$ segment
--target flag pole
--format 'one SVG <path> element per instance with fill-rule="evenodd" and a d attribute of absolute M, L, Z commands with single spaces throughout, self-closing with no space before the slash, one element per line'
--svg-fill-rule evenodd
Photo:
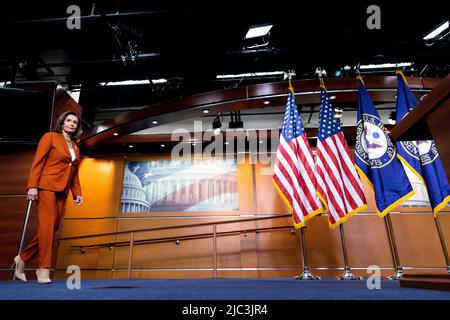
<path fill-rule="evenodd" d="M 306 243 L 305 234 L 305 230 L 303 230 L 307 227 L 302 227 L 300 231 L 301 231 L 302 254 L 303 262 L 303 273 L 300 275 L 294 277 L 294 279 L 299 280 L 321 280 L 321 278 L 312 274 L 309 269 L 309 265 L 308 260 Z"/>
<path fill-rule="evenodd" d="M 446 262 L 447 268 L 447 272 L 450 273 L 450 260 L 448 254 L 448 252 L 445 241 L 442 231 L 439 219 L 440 218 L 436 215 L 434 218 L 435 223 L 439 237 L 441 245 Z"/>
<path fill-rule="evenodd" d="M 346 246 L 345 236 L 343 224 L 342 223 L 339 225 L 340 231 L 341 241 L 343 250 L 344 262 L 344 273 L 336 278 L 339 280 L 362 280 L 362 277 L 353 275 L 351 270 L 349 266 L 348 257 Z M 323 79 L 324 74 L 326 77 L 326 72 L 324 68 L 319 67 L 317 68 L 316 68 L 315 72 L 319 79 L 320 87 L 324 90 L 326 91 L 326 88 Z"/>
<path fill-rule="evenodd" d="M 389 280 L 399 280 L 403 277 L 404 273 L 402 266 L 401 266 L 399 257 L 394 233 L 390 216 L 390 213 L 387 213 L 384 218 L 386 226 L 392 254 L 394 263 L 394 266 L 396 271 L 395 272 L 392 276 L 388 277 Z"/>
<path fill-rule="evenodd" d="M 302 254 L 303 264 L 303 272 L 300 276 L 295 276 L 294 279 L 299 280 L 320 280 L 321 278 L 317 276 L 315 276 L 310 272 L 309 267 L 307 252 L 306 241 L 305 236 L 305 232 L 304 228 L 306 228 L 307 227 L 303 226 L 300 231 L 301 231 Z M 288 70 L 288 71 L 284 73 L 284 79 L 288 78 L 289 84 L 289 90 L 293 91 L 292 82 L 291 83 L 292 77 L 293 76 L 297 75 L 296 74 L 294 70 Z"/>
<path fill-rule="evenodd" d="M 353 275 L 353 274 L 349 265 L 345 238 L 344 227 L 342 223 L 339 226 L 340 230 L 341 240 L 343 250 L 344 262 L 344 273 L 336 278 L 339 280 L 362 280 L 362 277 Z"/>

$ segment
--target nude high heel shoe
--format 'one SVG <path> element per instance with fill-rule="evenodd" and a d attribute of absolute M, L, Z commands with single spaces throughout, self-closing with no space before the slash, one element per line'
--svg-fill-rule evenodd
<path fill-rule="evenodd" d="M 24 271 L 25 265 L 24 261 L 20 258 L 20 255 L 18 255 L 14 258 L 14 262 L 13 267 L 15 267 L 15 273 L 14 271 L 15 278 L 16 278 L 22 281 L 27 282 L 27 280 Z"/>
<path fill-rule="evenodd" d="M 36 271 L 37 278 L 37 282 L 42 284 L 51 283 L 51 281 L 49 277 L 50 270 L 48 269 L 46 269 L 38 268 Z"/>

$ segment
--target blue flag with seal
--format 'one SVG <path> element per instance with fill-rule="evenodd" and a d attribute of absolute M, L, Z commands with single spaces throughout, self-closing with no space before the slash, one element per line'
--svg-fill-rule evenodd
<path fill-rule="evenodd" d="M 400 161 L 397 157 L 396 149 L 386 130 L 364 85 L 362 78 L 358 76 L 359 91 L 358 96 L 357 129 L 355 148 L 355 163 L 358 171 L 370 181 L 374 190 L 377 212 L 380 217 L 384 216 L 407 199 L 414 195 L 414 191 L 403 167 Z"/>
<path fill-rule="evenodd" d="M 450 186 L 442 165 L 436 146 L 433 140 L 426 140 L 422 141 L 400 141 L 396 142 L 399 159 L 423 182 L 427 189 L 429 199 L 435 217 L 438 212 L 444 208 L 450 200 Z M 409 88 L 406 79 L 401 71 L 397 71 L 398 84 L 396 112 L 396 123 L 399 123 L 406 115 L 410 111 L 416 106 L 417 102 Z"/>

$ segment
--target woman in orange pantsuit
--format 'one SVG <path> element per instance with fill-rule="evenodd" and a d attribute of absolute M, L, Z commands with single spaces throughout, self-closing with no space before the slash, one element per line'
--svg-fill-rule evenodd
<path fill-rule="evenodd" d="M 37 201 L 38 225 L 37 235 L 33 238 L 20 255 L 14 257 L 15 267 L 15 277 L 26 282 L 24 270 L 26 264 L 39 253 L 39 267 L 36 272 L 38 283 L 51 283 L 49 275 L 52 262 L 52 254 L 55 234 L 61 222 L 67 197 L 70 188 L 75 204 L 79 206 L 83 202 L 78 174 L 80 155 L 78 147 L 72 140 L 82 132 L 79 118 L 75 113 L 69 111 L 62 114 L 57 121 L 55 131 L 44 134 L 39 143 L 29 175 L 27 190 L 27 200 Z"/>

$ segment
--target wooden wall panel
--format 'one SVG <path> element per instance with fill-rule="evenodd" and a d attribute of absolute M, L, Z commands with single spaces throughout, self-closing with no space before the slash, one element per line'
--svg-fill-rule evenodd
<path fill-rule="evenodd" d="M 137 271 L 133 271 L 130 278 L 137 278 L 160 279 L 165 279 L 169 278 L 172 279 L 195 278 L 213 278 L 213 270 L 179 270 L 175 269 L 173 270 L 155 270 Z M 117 270 L 119 271 L 114 271 L 112 275 L 113 279 L 128 278 L 128 273 L 126 270 L 122 271 L 123 270 Z"/>
<path fill-rule="evenodd" d="M 239 214 L 254 214 L 253 197 L 252 172 L 251 165 L 245 164 L 237 164 L 238 178 L 238 182 L 239 204 Z"/>
<path fill-rule="evenodd" d="M 211 239 L 198 239 L 183 241 L 177 246 L 175 242 L 165 243 L 159 243 L 147 245 L 136 245 L 133 249 L 133 267 L 138 268 L 190 268 L 197 269 L 213 267 L 213 248 Z M 129 259 L 129 247 L 117 247 L 115 253 L 114 268 L 127 268 Z"/>
<path fill-rule="evenodd" d="M 24 197 L 0 197 L 0 259 L 0 268 L 9 268 L 13 261 L 13 259 L 17 254 L 18 249 L 21 237 L 21 234 L 26 214 L 27 204 Z M 34 205 L 31 210 L 31 211 L 24 243 L 24 247 L 37 231 L 37 215 Z M 34 261 L 30 262 L 29 266 L 35 265 L 38 259 L 34 259 Z"/>
<path fill-rule="evenodd" d="M 391 214 L 391 218 L 397 244 L 399 256 L 401 264 L 406 266 L 427 267 L 444 267 L 446 265 L 432 213 L 428 214 Z"/>
<path fill-rule="evenodd" d="M 83 158 L 80 164 L 79 173 L 80 182 L 84 201 L 83 205 L 78 207 L 74 205 L 73 201 L 68 201 L 65 218 L 78 218 L 113 217 L 117 216 L 119 210 L 123 170 L 123 160 L 98 159 L 90 158 Z"/>
<path fill-rule="evenodd" d="M 252 257 L 248 255 L 248 251 L 252 252 L 252 239 L 247 238 L 254 238 L 248 233 L 246 238 L 244 235 L 236 234 L 238 235 L 230 235 L 219 237 L 217 239 L 217 268 L 238 268 L 245 267 L 245 264 L 248 263 L 252 264 Z M 250 246 L 250 248 L 246 250 L 246 248 L 241 248 L 241 242 L 244 242 L 244 246 Z"/>
<path fill-rule="evenodd" d="M 257 267 L 261 268 L 280 267 L 298 267 L 302 266 L 299 237 L 299 232 L 292 233 L 291 230 L 262 231 L 258 233 L 258 262 Z"/>
<path fill-rule="evenodd" d="M 2 146 L 0 154 L 0 195 L 11 195 L 26 194 L 27 181 L 31 166 L 34 156 L 35 150 L 37 146 L 32 145 L 30 146 L 16 146 L 12 147 Z"/>
<path fill-rule="evenodd" d="M 309 220 L 306 225 L 305 234 L 307 244 L 309 264 L 310 267 L 339 267 L 343 265 L 342 249 L 338 230 L 330 230 L 326 216 L 321 215 Z"/>
<path fill-rule="evenodd" d="M 393 262 L 388 238 L 384 221 L 373 213 L 369 215 L 359 214 L 355 215 L 344 224 L 344 229 L 350 266 L 362 268 L 366 268 L 371 265 L 377 265 L 382 268 L 393 268 Z M 338 228 L 334 230 L 329 230 L 338 238 L 340 233 Z M 342 255 L 342 248 L 340 238 L 339 241 L 339 245 L 338 252 Z M 343 265 L 339 265 L 341 268 Z"/>
<path fill-rule="evenodd" d="M 87 249 L 83 254 L 80 249 L 71 246 L 87 245 L 114 242 L 116 238 L 116 235 L 93 238 L 89 238 L 69 240 L 59 240 L 58 256 L 56 268 L 61 269 L 65 269 L 70 265 L 77 265 L 84 269 L 111 268 L 113 265 L 114 251 L 107 248 L 94 248 Z M 66 237 L 104 233 L 108 233 L 115 232 L 117 227 L 117 221 L 114 219 L 65 219 L 61 231 L 61 237 Z"/>
<path fill-rule="evenodd" d="M 257 214 L 285 214 L 289 213 L 288 207 L 284 203 L 280 196 L 276 190 L 272 182 L 272 174 L 267 174 L 267 168 L 263 167 L 259 164 L 255 164 L 255 184 L 257 199 Z"/>

